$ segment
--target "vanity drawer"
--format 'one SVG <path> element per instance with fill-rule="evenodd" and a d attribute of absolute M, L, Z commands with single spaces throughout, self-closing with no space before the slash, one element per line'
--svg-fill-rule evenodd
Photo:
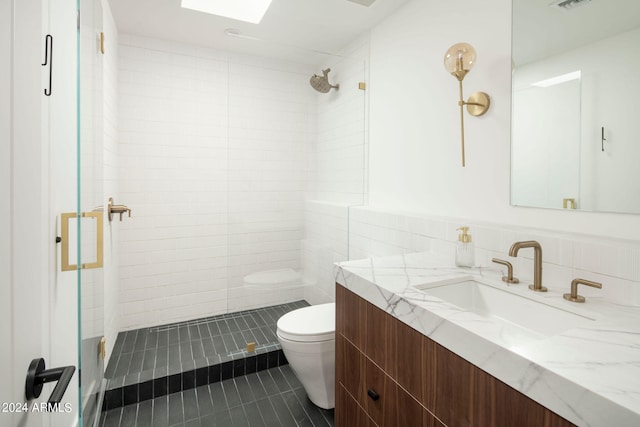
<path fill-rule="evenodd" d="M 371 418 L 367 415 L 365 411 L 347 391 L 341 384 L 338 384 L 336 388 L 335 426 L 354 427 L 376 427 L 376 425 Z"/>
<path fill-rule="evenodd" d="M 362 393 L 364 396 L 364 405 L 369 415 L 377 425 L 382 426 L 403 425 L 401 424 L 396 424 L 397 413 L 403 409 L 397 407 L 397 386 L 394 381 L 369 359 L 365 357 L 365 380 L 363 386 Z"/>
<path fill-rule="evenodd" d="M 340 286 L 336 286 L 336 334 L 341 334 L 355 345 L 359 350 L 363 349 L 367 328 L 366 316 L 367 302 L 355 294 Z"/>
<path fill-rule="evenodd" d="M 361 352 L 348 340 L 339 333 L 336 337 L 336 361 L 337 393 L 341 392 L 341 388 L 348 393 L 350 398 L 355 400 L 358 404 L 378 426 L 441 426 L 433 416 L 407 391 L 398 384 L 368 357 Z M 344 425 L 350 427 L 350 423 Z"/>
<path fill-rule="evenodd" d="M 365 384 L 364 379 L 365 356 L 343 336 L 340 334 L 336 334 L 336 384 L 341 383 L 344 388 L 359 402 L 364 406 L 364 396 L 363 392 Z"/>

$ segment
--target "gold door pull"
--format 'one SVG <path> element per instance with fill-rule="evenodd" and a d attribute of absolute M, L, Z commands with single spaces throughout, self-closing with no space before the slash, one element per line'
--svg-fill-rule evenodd
<path fill-rule="evenodd" d="M 108 217 L 109 221 L 113 221 L 113 215 L 115 214 L 119 214 L 120 216 L 120 220 L 121 222 L 123 218 L 123 214 L 126 212 L 128 213 L 128 217 L 131 217 L 131 209 L 125 205 L 117 205 L 113 203 L 113 198 L 110 197 L 108 203 Z"/>
<path fill-rule="evenodd" d="M 79 215 L 75 212 L 61 214 L 61 237 L 55 241 L 61 243 L 61 271 L 71 271 L 81 269 L 94 269 L 103 267 L 103 212 L 81 212 Z M 95 247 L 96 261 L 83 263 L 79 266 L 76 264 L 70 264 L 70 246 L 71 242 L 69 221 L 74 218 L 78 218 L 78 220 L 87 219 L 92 219 L 96 221 L 95 230 L 96 230 Z"/>

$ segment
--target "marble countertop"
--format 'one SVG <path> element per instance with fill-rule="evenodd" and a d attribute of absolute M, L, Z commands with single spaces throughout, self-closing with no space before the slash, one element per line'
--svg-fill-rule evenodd
<path fill-rule="evenodd" d="M 608 303 L 598 298 L 588 298 L 585 304 L 572 303 L 563 299 L 562 292 L 535 293 L 529 290 L 526 283 L 508 285 L 501 280 L 502 272 L 498 266 L 477 267 L 469 269 L 455 268 L 431 253 L 416 253 L 337 263 L 335 273 L 337 282 L 485 371 L 579 426 L 640 426 L 640 308 Z M 462 309 L 414 287 L 441 286 L 447 279 L 464 275 L 489 286 L 581 316 L 587 320 L 558 333 L 537 333 L 514 327 L 507 322 Z"/>

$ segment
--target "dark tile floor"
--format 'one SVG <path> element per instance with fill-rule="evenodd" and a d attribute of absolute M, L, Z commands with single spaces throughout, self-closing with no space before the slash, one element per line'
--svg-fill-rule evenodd
<path fill-rule="evenodd" d="M 309 401 L 304 390 L 289 365 L 274 368 L 179 392 L 104 412 L 99 426 L 106 427 L 120 426 L 125 427 L 136 426 L 171 427 L 175 426 L 204 427 L 222 426 L 227 427 L 262 426 L 266 427 L 311 426 L 333 426 L 333 410 L 320 409 Z"/>
<path fill-rule="evenodd" d="M 305 300 L 286 304 L 227 314 L 173 324 L 122 332 L 118 335 L 110 361 L 105 373 L 105 378 L 112 379 L 134 376 L 142 372 L 160 370 L 170 374 L 183 371 L 183 364 L 193 367 L 191 361 L 206 359 L 212 364 L 225 362 L 246 355 L 246 345 L 250 342 L 256 342 L 256 354 L 280 348 L 276 335 L 276 324 L 279 317 L 292 310 L 309 305 Z M 149 376 L 155 378 L 157 374 Z"/>
<path fill-rule="evenodd" d="M 277 321 L 282 315 L 292 310 L 309 305 L 305 300 L 290 303 L 154 327 L 122 332 L 118 336 L 105 375 L 107 382 L 102 410 L 108 410 L 183 391 L 238 376 L 287 364 L 276 335 Z M 255 343 L 255 349 L 252 353 L 247 352 L 247 343 Z"/>

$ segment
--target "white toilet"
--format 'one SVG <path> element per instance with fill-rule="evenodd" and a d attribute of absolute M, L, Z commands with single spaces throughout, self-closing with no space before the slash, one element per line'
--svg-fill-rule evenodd
<path fill-rule="evenodd" d="M 277 323 L 277 335 L 283 351 L 291 367 L 303 386 L 310 400 L 316 405 L 325 409 L 332 409 L 335 404 L 335 303 L 327 303 L 294 310 L 282 316 Z"/>

